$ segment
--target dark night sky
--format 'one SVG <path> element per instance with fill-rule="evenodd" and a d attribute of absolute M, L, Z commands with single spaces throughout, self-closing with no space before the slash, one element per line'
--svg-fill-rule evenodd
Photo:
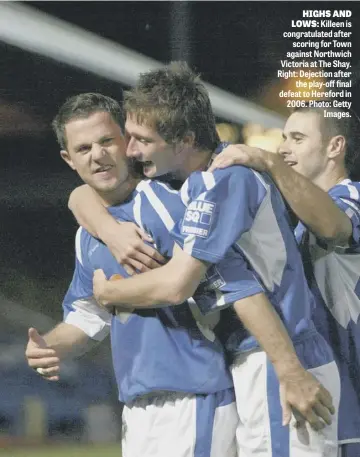
<path fill-rule="evenodd" d="M 49 127 L 59 105 L 70 95 L 81 92 L 96 91 L 121 99 L 121 88 L 119 84 L 4 44 L 0 42 L 0 99 L 7 104 L 15 105 L 47 127 L 39 134 L 1 136 L 0 171 L 0 274 L 4 281 L 2 291 L 26 304 L 23 291 L 15 284 L 15 276 L 30 278 L 36 289 L 40 283 L 43 290 L 31 300 L 31 304 L 52 297 L 52 305 L 48 299 L 44 312 L 56 309 L 72 272 L 74 223 L 66 208 L 66 201 L 69 190 L 76 184 L 75 175 L 70 173 L 59 157 L 58 149 Z M 189 2 L 191 65 L 202 74 L 204 80 L 240 96 L 259 101 L 259 89 L 273 80 L 285 51 L 289 46 L 281 36 L 282 32 L 290 30 L 290 20 L 301 18 L 301 9 L 327 9 L 339 7 L 352 10 L 357 27 L 353 27 L 353 45 L 354 65 L 360 62 L 360 3 L 355 2 Z M 170 18 L 173 2 L 25 2 L 27 4 L 96 33 L 162 62 L 171 60 L 172 28 Z M 358 88 L 352 95 L 355 108 L 360 109 Z"/>

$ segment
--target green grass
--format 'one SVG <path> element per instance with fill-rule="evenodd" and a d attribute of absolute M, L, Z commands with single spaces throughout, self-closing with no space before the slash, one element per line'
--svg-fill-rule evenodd
<path fill-rule="evenodd" d="M 70 446 L 61 446 L 53 445 L 41 447 L 32 447 L 0 449 L 0 457 L 121 457 L 120 443 L 115 445 L 89 446 L 88 445 Z"/>

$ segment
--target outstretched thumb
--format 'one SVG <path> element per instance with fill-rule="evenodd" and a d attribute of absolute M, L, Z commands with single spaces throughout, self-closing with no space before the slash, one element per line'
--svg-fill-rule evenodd
<path fill-rule="evenodd" d="M 44 348 L 47 346 L 44 339 L 41 336 L 35 328 L 29 328 L 28 333 L 29 340 L 35 344 L 39 347 Z"/>

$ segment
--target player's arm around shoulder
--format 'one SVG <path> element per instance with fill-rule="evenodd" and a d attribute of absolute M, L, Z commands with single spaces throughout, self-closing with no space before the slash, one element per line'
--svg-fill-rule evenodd
<path fill-rule="evenodd" d="M 315 236 L 324 241 L 330 246 L 342 245 L 346 244 L 351 236 L 351 224 L 348 217 L 337 207 L 327 193 L 307 178 L 296 172 L 292 167 L 285 163 L 281 155 L 245 145 L 229 145 L 214 161 L 211 170 L 228 167 L 232 165 L 241 165 L 265 172 L 270 175 L 295 214 L 310 230 Z"/>
<path fill-rule="evenodd" d="M 100 237 L 102 225 L 110 221 L 111 217 L 95 191 L 87 184 L 83 184 L 72 191 L 68 201 L 68 207 L 74 216 L 79 225 L 82 226 L 95 237 Z"/>
<path fill-rule="evenodd" d="M 329 247 L 339 245 L 343 245 L 347 243 L 351 235 L 351 224 L 348 217 L 339 208 L 334 202 L 327 192 L 314 183 L 309 179 L 291 168 L 283 159 L 279 154 L 272 154 L 272 158 L 268 163 L 268 172 L 274 180 L 281 193 L 295 214 L 312 233 L 318 238 L 326 243 Z"/>
<path fill-rule="evenodd" d="M 173 256 L 167 264 L 157 269 L 123 280 L 108 281 L 103 271 L 99 270 L 95 271 L 94 278 L 94 292 L 97 302 L 102 306 L 108 309 L 114 306 L 137 308 L 150 308 L 181 304 L 188 298 L 192 296 L 206 272 L 208 266 L 205 262 L 195 259 L 183 251 L 179 246 L 175 245 Z"/>
<path fill-rule="evenodd" d="M 136 270 L 141 271 L 145 271 L 149 269 L 158 267 L 164 260 L 160 254 L 152 247 L 144 242 L 152 242 L 151 238 L 133 222 L 123 222 L 119 223 L 109 212 L 105 207 L 94 190 L 89 186 L 85 184 L 74 189 L 71 194 L 69 199 L 68 206 L 79 224 L 85 228 L 91 235 L 103 241 L 107 246 L 116 259 L 126 270 L 130 274 L 134 274 Z"/>

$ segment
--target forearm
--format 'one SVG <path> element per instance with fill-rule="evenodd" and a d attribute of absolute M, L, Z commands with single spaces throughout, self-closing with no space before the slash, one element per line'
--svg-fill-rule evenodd
<path fill-rule="evenodd" d="M 102 297 L 105 305 L 109 303 L 113 304 L 119 304 L 132 308 L 141 308 L 159 306 L 180 304 L 193 295 L 205 273 L 207 269 L 207 264 L 194 258 L 183 251 L 176 245 L 174 249 L 174 256 L 167 264 L 159 268 L 124 280 L 116 281 L 107 281 L 104 293 Z"/>
<path fill-rule="evenodd" d="M 238 316 L 244 325 L 255 338 L 266 353 L 272 363 L 277 374 L 280 379 L 289 372 L 292 372 L 301 369 L 301 365 L 296 354 L 293 344 L 282 321 L 265 295 L 262 293 L 238 301 L 234 304 L 234 308 Z"/>
<path fill-rule="evenodd" d="M 95 237 L 101 239 L 106 243 L 105 237 L 106 239 L 106 227 L 117 223 L 113 217 L 108 212 L 96 194 L 91 188 L 91 187 L 85 184 L 73 190 L 69 198 L 68 206 L 79 224 Z"/>
<path fill-rule="evenodd" d="M 161 271 L 167 267 L 161 267 L 161 268 L 122 280 L 116 281 L 108 281 L 102 298 L 105 305 L 134 308 L 152 308 L 156 306 L 161 306 L 175 304 L 178 302 L 176 291 L 175 280 L 173 284 L 168 271 Z"/>
<path fill-rule="evenodd" d="M 44 335 L 43 338 L 48 346 L 56 351 L 59 357 L 59 358 L 74 357 L 82 355 L 94 346 L 96 342 L 90 338 L 87 334 L 80 329 L 70 324 L 63 322 Z"/>
<path fill-rule="evenodd" d="M 342 244 L 347 242 L 351 236 L 352 230 L 351 222 L 347 215 L 336 205 L 328 194 L 308 179 L 298 173 L 285 163 L 279 155 L 269 153 L 267 159 L 267 167 L 269 172 L 283 196 L 297 217 L 318 237 L 335 244 Z"/>

